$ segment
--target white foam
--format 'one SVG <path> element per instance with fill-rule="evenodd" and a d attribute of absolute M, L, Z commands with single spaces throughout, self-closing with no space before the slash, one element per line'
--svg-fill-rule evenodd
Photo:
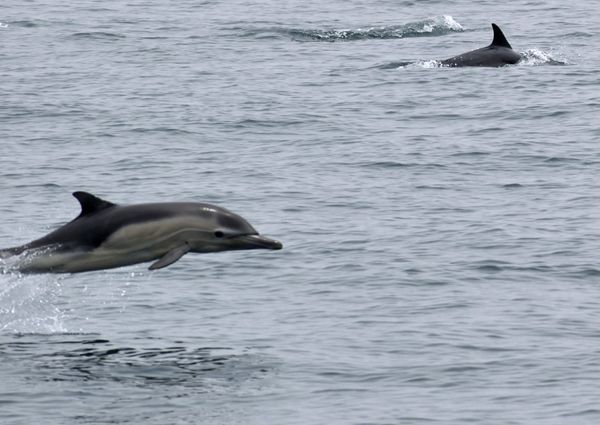
<path fill-rule="evenodd" d="M 464 27 L 453 18 L 452 16 L 448 15 L 444 15 L 443 18 L 445 25 L 449 28 L 453 30 L 460 31 L 464 31 Z"/>
<path fill-rule="evenodd" d="M 569 63 L 566 58 L 563 57 L 559 54 L 553 52 L 549 52 L 534 48 L 533 49 L 529 49 L 523 52 L 521 52 L 522 58 L 518 65 L 523 66 L 534 66 L 550 64 L 555 65 L 565 65 Z"/>
<path fill-rule="evenodd" d="M 426 69 L 439 68 L 443 66 L 440 61 L 434 60 L 420 60 L 405 65 L 399 66 L 398 69 L 402 69 L 421 68 Z"/>

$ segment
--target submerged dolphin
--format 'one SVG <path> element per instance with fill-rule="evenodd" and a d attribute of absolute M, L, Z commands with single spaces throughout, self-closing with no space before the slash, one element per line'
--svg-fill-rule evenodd
<path fill-rule="evenodd" d="M 263 249 L 277 250 L 283 248 L 280 242 L 261 236 L 245 219 L 221 207 L 200 203 L 155 203 L 119 206 L 85 192 L 74 192 L 73 196 L 81 203 L 81 213 L 75 219 L 45 236 L 21 246 L 0 250 L 0 259 L 27 253 L 18 264 L 18 269 L 23 272 L 44 273 L 73 273 L 118 267 L 156 260 L 148 269 L 152 270 L 165 267 L 175 262 L 188 252 L 206 253 L 230 250 Z"/>
<path fill-rule="evenodd" d="M 492 43 L 489 46 L 474 50 L 445 60 L 439 61 L 444 65 L 451 67 L 479 66 L 498 67 L 510 64 L 515 64 L 521 60 L 521 55 L 514 51 L 499 27 L 495 23 L 491 23 L 494 35 Z"/>

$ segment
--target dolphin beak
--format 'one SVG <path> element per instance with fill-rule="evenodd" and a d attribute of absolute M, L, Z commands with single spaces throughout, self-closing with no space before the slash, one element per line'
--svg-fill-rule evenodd
<path fill-rule="evenodd" d="M 258 234 L 248 235 L 240 236 L 235 239 L 237 239 L 245 244 L 245 249 L 261 249 L 280 250 L 283 246 L 281 242 L 268 238 Z"/>

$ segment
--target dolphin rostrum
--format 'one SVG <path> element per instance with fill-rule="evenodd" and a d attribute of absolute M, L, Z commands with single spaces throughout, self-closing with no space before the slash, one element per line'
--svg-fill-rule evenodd
<path fill-rule="evenodd" d="M 117 205 L 82 191 L 72 193 L 81 205 L 81 213 L 73 220 L 43 237 L 18 247 L 0 250 L 0 258 L 20 256 L 17 267 L 20 272 L 45 273 L 72 273 L 120 267 L 143 262 L 154 261 L 148 269 L 153 270 L 163 268 L 175 262 L 188 252 L 203 253 L 233 250 L 262 249 L 277 250 L 283 248 L 281 243 L 260 235 L 244 218 L 221 207 L 203 203 L 185 202 Z"/>
<path fill-rule="evenodd" d="M 521 60 L 521 56 L 518 52 L 514 51 L 499 27 L 496 24 L 492 23 L 493 32 L 494 34 L 492 43 L 488 46 L 475 50 L 444 60 L 440 61 L 442 65 L 453 67 L 477 66 L 498 67 L 510 64 L 515 64 Z"/>

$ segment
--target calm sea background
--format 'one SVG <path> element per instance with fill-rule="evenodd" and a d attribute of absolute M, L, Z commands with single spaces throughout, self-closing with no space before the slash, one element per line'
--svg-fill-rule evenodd
<path fill-rule="evenodd" d="M 187 255 L 171 267 L 151 273 L 145 265 L 83 274 L 22 276 L 8 270 L 0 275 L 0 424 L 341 424 L 600 424 L 600 48 L 598 1 L 312 1 L 82 1 L 62 6 L 60 2 L 4 0 L 0 6 L 0 247 L 14 246 L 42 235 L 78 215 L 79 207 L 71 192 L 82 189 L 117 203 L 197 201 L 216 203 L 244 216 L 262 233 L 283 241 L 284 250 Z M 440 68 L 434 61 L 487 45 L 492 39 L 491 22 L 497 23 L 525 60 L 519 65 L 496 69 Z"/>

